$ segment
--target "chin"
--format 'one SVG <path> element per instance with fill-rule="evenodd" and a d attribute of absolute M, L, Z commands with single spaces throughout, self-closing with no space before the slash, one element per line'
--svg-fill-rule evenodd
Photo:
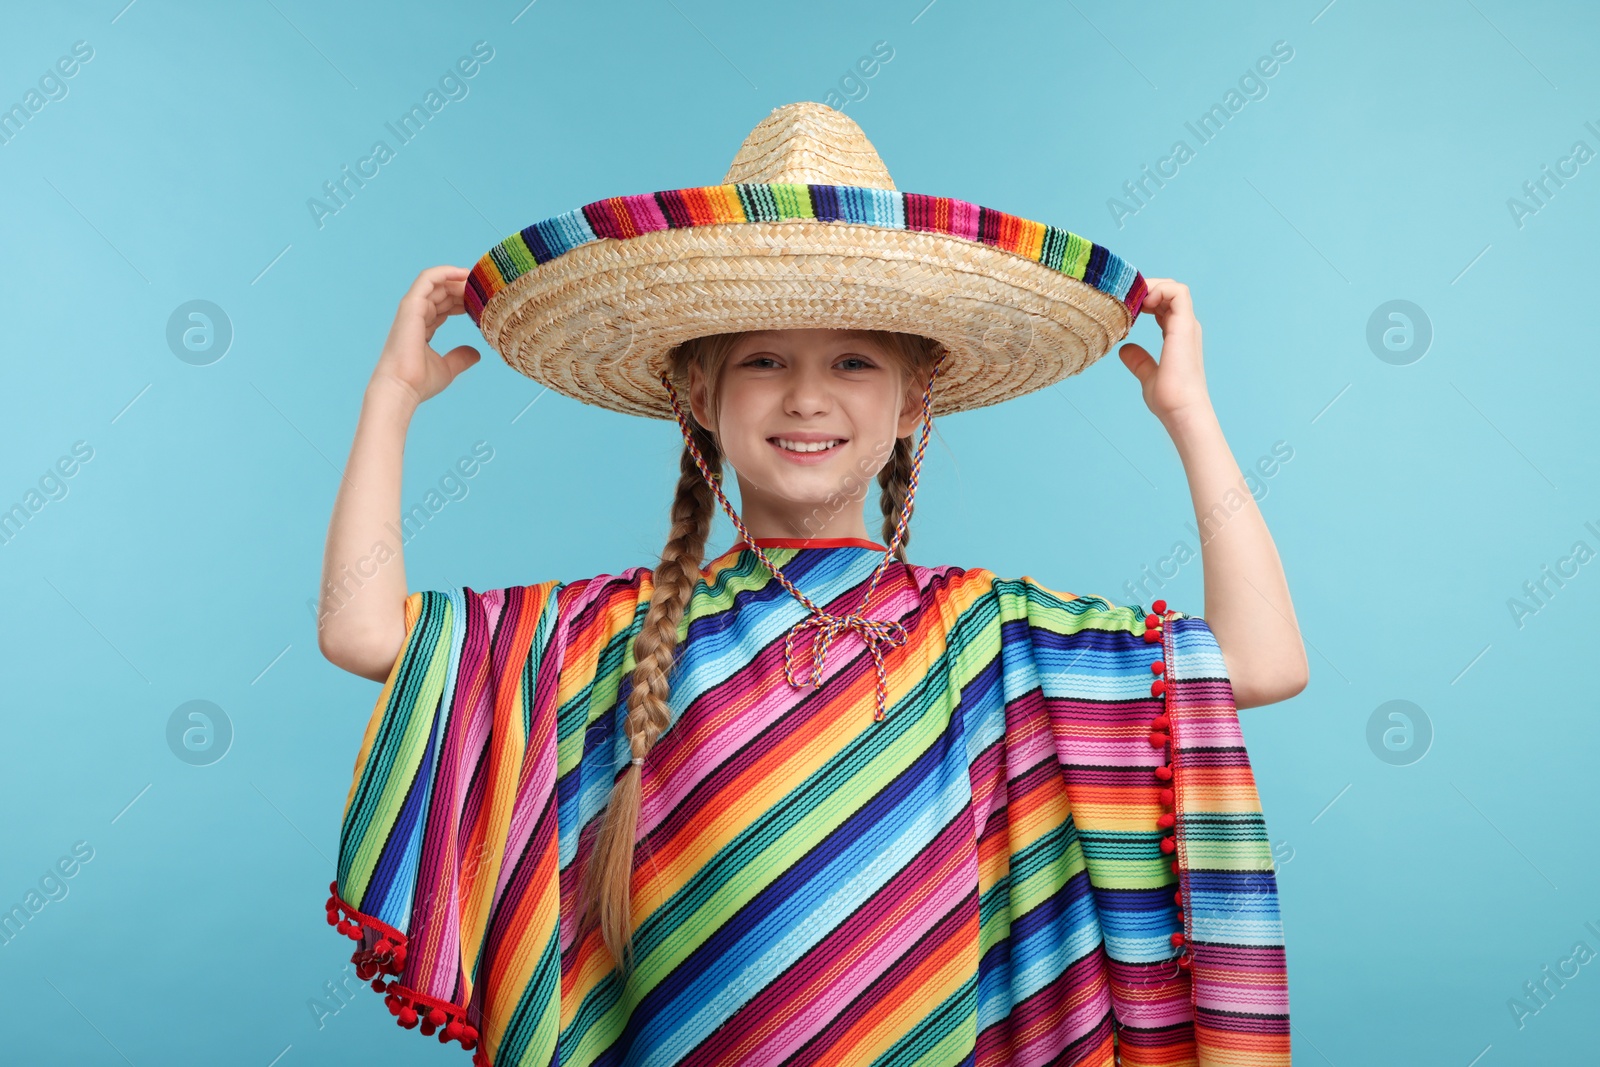
<path fill-rule="evenodd" d="M 838 472 L 820 470 L 808 471 L 779 470 L 768 472 L 769 479 L 765 484 L 771 487 L 774 493 L 794 503 L 819 506 L 831 500 L 836 501 L 847 489 L 844 475 Z"/>

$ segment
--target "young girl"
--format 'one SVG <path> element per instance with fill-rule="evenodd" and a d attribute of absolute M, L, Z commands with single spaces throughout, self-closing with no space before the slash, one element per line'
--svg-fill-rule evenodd
<path fill-rule="evenodd" d="M 780 108 L 751 135 L 723 186 L 654 194 L 665 223 L 606 235 L 611 200 L 581 209 L 592 233 L 573 241 L 571 215 L 514 234 L 474 268 L 432 267 L 405 294 L 369 387 L 329 532 L 319 644 L 329 661 L 384 685 L 364 734 L 345 811 L 327 920 L 360 944 L 352 959 L 403 1026 L 472 1048 L 475 1064 L 1176 1064 L 1289 1065 L 1286 965 L 1271 852 L 1235 709 L 1292 697 L 1308 674 L 1281 565 L 1205 394 L 1198 322 L 1183 284 L 1083 266 L 1115 258 L 1090 245 L 1074 272 L 1042 251 L 1026 266 L 1061 289 L 1006 287 L 1018 241 L 908 224 L 925 205 L 897 192 L 899 214 L 864 221 L 823 207 L 894 189 L 886 175 L 829 170 L 872 151 L 852 122 L 814 103 Z M 908 524 L 939 387 L 949 411 L 1005 398 L 1060 378 L 1061 347 L 1081 343 L 1079 370 L 1111 343 L 1080 315 L 1035 316 L 1065 326 L 1050 346 L 976 317 L 1053 292 L 1103 314 L 1106 296 L 1155 315 L 1164 335 L 1160 362 L 1132 343 L 1119 352 L 1182 457 L 1202 527 L 1219 505 L 1232 513 L 1203 546 L 1207 618 L 1066 593 L 980 569 L 910 563 Z M 412 412 L 480 358 L 468 345 L 441 356 L 428 344 L 440 324 L 468 310 L 513 366 L 588 402 L 676 418 L 686 441 L 666 548 L 657 566 L 500 589 L 408 592 L 397 531 L 404 436 Z M 594 312 L 642 254 L 662 301 L 622 309 L 629 329 L 596 338 Z M 904 330 L 905 310 L 888 302 L 862 327 L 863 278 L 902 294 L 927 332 Z M 675 209 L 717 189 L 746 203 L 745 218 Z M 840 240 L 858 241 L 850 280 L 810 270 L 807 255 L 844 263 Z M 741 539 L 707 560 L 707 538 L 720 505 Z M 881 543 L 870 538 L 861 512 L 873 477 L 880 487 Z M 725 469 L 737 473 L 740 511 L 722 493 Z M 761 197 L 803 214 L 760 218 Z M 964 255 L 996 257 L 969 271 L 949 268 Z M 936 232 L 913 263 L 895 254 Z"/>

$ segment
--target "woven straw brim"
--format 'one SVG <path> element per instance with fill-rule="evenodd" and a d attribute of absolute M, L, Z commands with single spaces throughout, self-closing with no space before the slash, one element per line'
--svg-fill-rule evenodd
<path fill-rule="evenodd" d="M 629 414 L 672 419 L 672 405 L 658 377 L 671 347 L 696 336 L 745 330 L 811 328 L 894 330 L 925 335 L 942 343 L 948 352 L 931 404 L 934 416 L 987 406 L 1051 385 L 1086 368 L 1128 334 L 1146 290 L 1142 276 L 1102 248 L 1072 234 L 959 202 L 921 199 L 956 206 L 946 225 L 993 233 L 993 241 L 924 229 L 808 217 L 689 222 L 618 236 L 578 236 L 567 248 L 551 248 L 552 235 L 572 239 L 573 212 L 512 235 L 480 260 L 468 281 L 466 304 L 488 343 L 516 370 L 574 399 Z M 592 231 L 615 221 L 617 202 L 644 198 L 614 198 L 580 210 Z M 918 196 L 883 190 L 861 190 L 881 198 Z M 997 217 L 1024 225 L 1003 227 L 991 225 Z M 771 189 L 765 186 L 722 186 L 709 189 Z"/>

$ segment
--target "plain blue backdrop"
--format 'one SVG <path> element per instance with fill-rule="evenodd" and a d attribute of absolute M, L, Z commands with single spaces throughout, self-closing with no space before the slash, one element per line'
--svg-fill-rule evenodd
<path fill-rule="evenodd" d="M 1068 228 L 1193 291 L 1212 399 L 1241 468 L 1269 461 L 1256 491 L 1285 566 L 1311 660 L 1311 686 L 1292 701 L 1240 713 L 1276 853 L 1298 1065 L 1594 1063 L 1600 1055 L 1600 897 L 1593 824 L 1597 727 L 1592 616 L 1600 591 L 1593 316 L 1600 166 L 1599 17 L 1592 5 L 1470 0 L 1205 5 L 953 1 L 756 6 L 704 0 L 366 5 L 99 1 L 9 8 L 0 42 L 0 107 L 24 109 L 0 128 L 0 236 L 7 329 L 0 509 L 23 508 L 0 540 L 6 668 L 0 909 L 24 908 L 0 947 L 8 1064 L 283 1064 L 467 1062 L 399 1027 L 346 967 L 350 946 L 324 925 L 323 906 L 354 757 L 379 688 L 320 657 L 312 615 L 327 524 L 363 392 L 401 294 L 424 266 L 471 263 L 515 229 L 605 196 L 719 182 L 743 136 L 775 106 L 804 98 L 837 104 L 864 127 L 902 189 L 954 196 Z M 1033 576 L 1053 588 L 1204 614 L 1199 560 L 1132 596 L 1127 584 L 1197 539 L 1179 457 L 1114 352 L 1077 377 L 1007 404 L 941 419 L 918 495 L 911 558 Z M 444 505 L 405 547 L 409 588 L 500 587 L 655 563 L 682 440 L 675 425 L 586 408 L 508 369 L 462 316 L 442 329 L 435 346 L 476 343 L 486 358 L 414 418 L 402 497 L 409 508 L 438 488 Z M 494 53 L 408 145 L 385 130 L 480 41 Z M 382 138 L 396 154 L 321 224 L 308 203 Z M 184 744 L 168 727 L 189 701 L 209 701 L 222 732 Z M 230 334 L 170 341 L 169 322 L 197 299 Z M 1182 139 L 1187 158 L 1134 199 L 1123 186 L 1162 166 Z M 493 458 L 459 485 L 446 476 L 481 441 Z M 894 52 L 869 80 L 849 72 L 881 40 Z M 1204 143 L 1191 127 L 1218 103 L 1229 117 Z M 1159 328 L 1142 317 L 1129 338 L 1159 353 Z"/>

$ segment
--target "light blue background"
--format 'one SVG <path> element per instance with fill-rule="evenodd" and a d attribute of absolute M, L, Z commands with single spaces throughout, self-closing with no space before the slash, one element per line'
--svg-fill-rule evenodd
<path fill-rule="evenodd" d="M 0 908 L 20 903 L 57 859 L 85 840 L 95 855 L 0 953 L 7 1063 L 153 1064 L 466 1063 L 397 1026 L 369 990 L 320 1023 L 308 1002 L 341 976 L 350 948 L 323 923 L 323 905 L 353 760 L 379 687 L 321 659 L 311 617 L 327 523 L 366 382 L 402 292 L 426 265 L 469 264 L 514 229 L 604 196 L 718 182 L 745 133 L 776 105 L 824 96 L 878 39 L 895 52 L 846 112 L 862 124 L 902 189 L 956 196 L 1069 228 L 1194 292 L 1212 398 L 1240 466 L 1291 447 L 1260 499 L 1289 578 L 1311 660 L 1312 685 L 1293 701 L 1240 714 L 1278 860 L 1299 1065 L 1594 1063 L 1600 1027 L 1600 963 L 1587 963 L 1519 1027 L 1507 1002 L 1583 943 L 1600 953 L 1595 832 L 1595 609 L 1600 562 L 1589 562 L 1519 627 L 1506 603 L 1582 541 L 1599 550 L 1593 322 L 1600 162 L 1591 162 L 1518 227 L 1506 203 L 1581 140 L 1600 150 L 1593 6 L 1499 1 L 1185 5 L 910 2 L 767 7 L 696 0 L 581 5 L 563 0 L 335 7 L 301 0 L 219 4 L 113 1 L 9 7 L 0 41 L 0 106 L 10 106 L 81 39 L 95 55 L 0 151 L 7 344 L 0 508 L 19 503 L 79 440 L 93 456 L 0 552 L 7 665 Z M 1192 537 L 1193 510 L 1177 454 L 1114 354 L 1055 389 L 942 420 L 928 453 L 910 549 L 914 561 L 978 566 L 1128 603 L 1124 583 Z M 615 415 L 548 393 L 514 423 L 542 388 L 507 368 L 462 317 L 440 331 L 437 348 L 475 342 L 486 359 L 417 414 L 408 444 L 404 501 L 414 505 L 477 440 L 495 456 L 406 548 L 409 588 L 489 588 L 653 564 L 663 544 L 680 437 L 674 424 Z M 306 205 L 479 40 L 495 54 L 454 101 L 319 230 Z M 168 750 L 168 716 L 192 698 L 218 703 L 236 731 L 224 760 L 194 768 Z M 167 318 L 192 298 L 217 302 L 236 331 L 225 359 L 194 367 L 167 348 Z M 1368 748 L 1368 717 L 1396 698 L 1420 705 L 1435 731 L 1425 759 L 1395 767 Z M 1368 317 L 1394 298 L 1419 304 L 1436 332 L 1424 359 L 1394 366 L 1367 346 Z M 1280 40 L 1294 55 L 1209 145 L 1185 130 Z M 1182 137 L 1196 156 L 1120 227 L 1106 202 Z M 1175 609 L 1204 614 L 1198 559 L 1160 591 Z M 1159 328 L 1142 317 L 1130 338 L 1158 353 Z"/>

